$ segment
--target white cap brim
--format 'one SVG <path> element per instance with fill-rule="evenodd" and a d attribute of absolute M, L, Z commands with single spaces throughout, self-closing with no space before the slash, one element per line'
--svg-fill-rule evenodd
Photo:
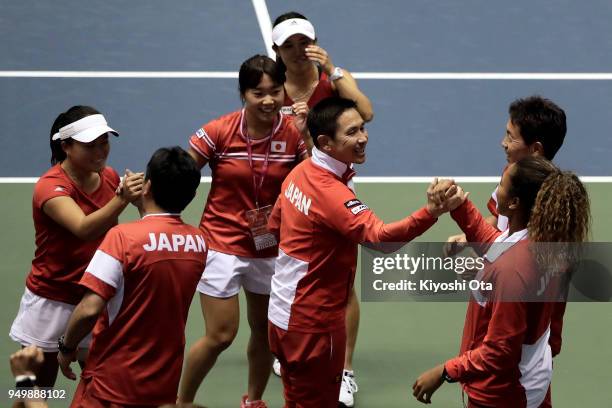
<path fill-rule="evenodd" d="M 313 25 L 308 20 L 295 18 L 297 19 L 293 19 L 285 20 L 273 28 L 272 33 L 272 40 L 275 45 L 280 46 L 290 37 L 297 34 L 301 34 L 312 40 L 316 39 L 315 31 Z"/>
<path fill-rule="evenodd" d="M 71 137 L 73 139 L 83 143 L 88 143 L 93 141 L 107 133 L 111 133 L 116 136 L 120 136 L 118 132 L 107 126 L 101 125 L 103 126 L 98 126 L 90 128 L 75 135 Z"/>
<path fill-rule="evenodd" d="M 52 140 L 64 140 L 71 138 L 83 143 L 88 143 L 107 133 L 111 133 L 118 137 L 119 133 L 113 129 L 109 127 L 106 120 L 102 114 L 96 114 L 94 115 L 90 115 L 69 124 L 59 129 L 59 131 L 53 135 Z"/>

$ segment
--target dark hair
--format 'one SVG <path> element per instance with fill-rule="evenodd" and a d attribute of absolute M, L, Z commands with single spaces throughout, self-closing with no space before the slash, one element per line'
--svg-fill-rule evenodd
<path fill-rule="evenodd" d="M 159 148 L 152 156 L 147 165 L 145 179 L 151 181 L 151 188 L 153 199 L 158 206 L 171 213 L 180 213 L 191 201 L 194 197 L 200 181 L 200 172 L 194 159 L 184 150 L 180 147 L 176 146 L 175 147 Z"/>
<path fill-rule="evenodd" d="M 284 70 L 280 70 L 276 62 L 267 56 L 261 55 L 255 55 L 242 63 L 239 73 L 239 90 L 242 97 L 248 89 L 256 88 L 260 82 L 264 74 L 267 74 L 276 85 L 283 85 L 286 79 Z"/>
<path fill-rule="evenodd" d="M 557 167 L 549 161 L 543 158 L 535 156 L 528 156 L 518 161 L 509 175 L 510 179 L 510 188 L 508 194 L 512 197 L 517 197 L 526 219 L 529 219 L 531 212 L 533 208 L 539 191 L 543 183 L 550 175 L 560 171 Z"/>
<path fill-rule="evenodd" d="M 291 19 L 300 19 L 309 20 L 305 16 L 297 12 L 292 11 L 280 15 L 274 20 L 273 24 L 273 28 L 284 21 Z M 278 52 L 276 56 L 276 61 L 279 67 L 282 72 L 286 72 L 286 65 L 282 60 Z M 273 46 L 276 47 L 276 45 Z"/>
<path fill-rule="evenodd" d="M 571 271 L 571 267 L 581 256 L 581 244 L 587 240 L 591 223 L 589 198 L 585 187 L 574 173 L 560 170 L 547 160 L 541 157 L 528 156 L 515 164 L 511 179 L 510 195 L 519 198 L 520 207 L 528 217 L 527 229 L 531 243 L 530 248 L 540 272 L 550 276 L 561 275 Z"/>
<path fill-rule="evenodd" d="M 518 127 L 520 134 L 528 146 L 536 142 L 540 142 L 544 149 L 544 155 L 548 160 L 552 160 L 563 143 L 567 131 L 566 118 L 565 112 L 551 100 L 536 95 L 527 98 L 514 100 L 509 108 L 509 112 L 510 120 L 513 125 Z"/>
<path fill-rule="evenodd" d="M 51 164 L 56 164 L 61 162 L 66 159 L 66 154 L 62 148 L 62 142 L 69 144 L 72 143 L 72 139 L 67 139 L 63 141 L 59 140 L 52 140 L 53 135 L 59 131 L 59 129 L 85 117 L 101 113 L 92 107 L 77 105 L 78 106 L 73 106 L 65 112 L 59 114 L 52 125 L 50 132 Z"/>
<path fill-rule="evenodd" d="M 346 111 L 350 109 L 357 109 L 356 101 L 348 99 L 334 96 L 322 100 L 313 107 L 308 113 L 307 122 L 308 129 L 313 140 L 314 145 L 319 149 L 318 138 L 319 135 L 327 135 L 334 140 L 337 129 L 337 119 Z"/>

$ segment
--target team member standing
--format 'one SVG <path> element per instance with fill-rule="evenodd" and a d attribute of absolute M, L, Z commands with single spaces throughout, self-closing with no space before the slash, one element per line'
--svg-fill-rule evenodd
<path fill-rule="evenodd" d="M 471 242 L 494 242 L 485 255 L 485 267 L 476 277 L 479 281 L 491 283 L 493 290 L 487 293 L 480 291 L 473 293 L 468 307 L 459 356 L 422 374 L 413 385 L 414 395 L 421 402 L 430 403 L 432 395 L 444 381 L 459 381 L 469 398 L 469 407 L 527 408 L 550 407 L 550 384 L 552 376 L 552 351 L 549 341 L 553 327 L 556 301 L 563 292 L 559 289 L 567 268 L 549 271 L 550 262 L 539 262 L 537 246 L 532 247 L 529 243 L 580 243 L 587 239 L 590 222 L 589 200 L 586 190 L 575 174 L 560 171 L 547 160 L 537 157 L 527 157 L 508 167 L 497 190 L 497 211 L 508 218 L 508 228 L 503 233 L 489 225 L 468 199 L 450 213 Z M 555 263 L 563 265 L 572 265 L 571 251 L 554 251 Z M 550 260 L 550 250 L 545 256 Z M 541 278 L 546 271 L 546 279 Z"/>
<path fill-rule="evenodd" d="M 201 221 L 210 248 L 206 267 L 207 272 L 198 286 L 206 328 L 205 336 L 198 340 L 190 349 L 179 396 L 180 401 L 191 403 L 201 382 L 213 366 L 219 354 L 231 344 L 237 333 L 239 322 L 239 290 L 244 287 L 247 302 L 247 315 L 251 332 L 247 352 L 249 364 L 248 391 L 242 402 L 243 406 L 266 406 L 261 399 L 271 371 L 272 359 L 267 338 L 267 312 L 271 279 L 278 247 L 274 237 L 266 229 L 268 216 L 279 193 L 281 182 L 293 167 L 308 155 L 305 143 L 296 125 L 305 126 L 305 114 L 294 118 L 280 113 L 284 97 L 285 74 L 273 60 L 265 56 L 257 55 L 243 62 L 239 74 L 239 86 L 244 108 L 215 120 L 203 126 L 190 138 L 190 153 L 196 160 L 200 168 L 209 163 L 212 170 L 212 184 Z"/>
<path fill-rule="evenodd" d="M 277 54 L 277 62 L 286 67 L 285 97 L 284 108 L 303 109 L 301 105 L 306 102 L 310 109 L 323 99 L 333 96 L 339 96 L 356 101 L 358 112 L 367 123 L 374 117 L 371 102 L 360 90 L 357 83 L 348 70 L 334 65 L 327 51 L 318 45 L 314 27 L 301 13 L 289 12 L 275 18 L 272 32 L 273 48 Z M 353 369 L 353 355 L 357 338 L 360 314 L 359 302 L 354 288 L 350 295 L 347 310 L 347 343 L 342 385 L 339 400 L 349 408 L 355 404 L 353 394 L 358 391 Z M 280 363 L 275 361 L 274 369 L 276 374 L 280 376 Z"/>
<path fill-rule="evenodd" d="M 63 374 L 72 380 L 77 379 L 69 365 L 76 357 L 76 346 L 93 329 L 93 341 L 85 368 L 71 407 L 93 407 L 126 406 L 152 407 L 175 402 L 182 365 L 185 340 L 184 333 L 189 307 L 204 268 L 206 257 L 206 246 L 204 236 L 198 228 L 183 223 L 179 214 L 194 197 L 200 180 L 200 173 L 193 159 L 180 147 L 158 149 L 148 163 L 142 197 L 144 216 L 141 220 L 116 226 L 109 231 L 93 257 L 80 282 L 87 292 L 71 316 L 65 334 L 59 341 L 60 352 L 58 358 Z"/>
<path fill-rule="evenodd" d="M 129 203 L 139 197 L 143 182 L 141 173 L 128 176 L 118 194 L 119 177 L 113 169 L 105 165 L 110 149 L 109 135 L 118 133 L 109 127 L 103 115 L 93 108 L 86 106 L 74 106 L 57 117 L 50 131 L 51 162 L 53 166 L 35 184 L 33 199 L 33 214 L 36 237 L 36 250 L 19 310 L 10 330 L 10 337 L 24 346 L 35 345 L 45 351 L 44 360 L 36 374 L 36 384 L 41 387 L 53 387 L 57 374 L 57 338 L 64 332 L 70 314 L 84 293 L 78 283 L 87 265 L 107 230 L 116 224 L 119 215 Z M 87 349 L 88 339 L 81 346 Z"/>
<path fill-rule="evenodd" d="M 353 287 L 359 243 L 403 242 L 411 240 L 425 231 L 435 223 L 441 209 L 432 202 L 403 220 L 386 225 L 365 205 L 356 198 L 351 178 L 354 174 L 352 163 L 364 163 L 368 135 L 364 128 L 364 121 L 351 100 L 335 97 L 323 100 L 308 113 L 308 128 L 315 144 L 312 158 L 300 164 L 285 179 L 270 221 L 270 230 L 280 237 L 279 253 L 273 278 L 268 316 L 271 349 L 281 363 L 286 407 L 337 407 L 346 343 L 345 312 L 349 295 Z"/>
<path fill-rule="evenodd" d="M 506 126 L 505 134 L 501 143 L 507 158 L 506 171 L 510 165 L 526 157 L 542 157 L 552 161 L 564 142 L 567 130 L 566 117 L 565 111 L 552 101 L 540 96 L 532 96 L 525 98 L 517 99 L 510 104 L 508 111 L 509 116 Z M 554 317 L 551 331 L 550 342 L 554 356 L 560 353 L 562 341 L 562 334 L 563 318 L 566 307 L 565 302 L 560 302 L 555 305 Z M 497 212 L 497 198 L 498 186 L 493 192 L 487 206 L 492 216 L 486 218 L 488 222 L 502 232 L 508 228 L 508 218 Z M 453 243 L 456 249 L 461 248 L 467 241 L 465 234 L 461 234 L 449 237 L 448 241 Z"/>

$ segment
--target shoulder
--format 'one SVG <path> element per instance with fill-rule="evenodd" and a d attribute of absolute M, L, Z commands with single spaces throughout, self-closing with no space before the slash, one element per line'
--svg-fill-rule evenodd
<path fill-rule="evenodd" d="M 230 112 L 208 122 L 204 127 L 214 127 L 220 130 L 229 129 L 233 129 L 238 127 L 240 123 L 241 111 Z"/>
<path fill-rule="evenodd" d="M 60 164 L 54 166 L 41 176 L 34 187 L 34 200 L 41 200 L 45 201 L 50 198 L 64 195 L 68 196 L 71 195 L 74 189 L 71 181 L 61 169 Z"/>

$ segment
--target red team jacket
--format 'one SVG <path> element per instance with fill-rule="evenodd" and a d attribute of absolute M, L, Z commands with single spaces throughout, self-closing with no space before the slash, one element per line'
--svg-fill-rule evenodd
<path fill-rule="evenodd" d="M 468 306 L 461 347 L 460 355 L 446 362 L 445 367 L 450 377 L 461 382 L 470 399 L 479 405 L 499 407 L 538 407 L 545 399 L 552 377 L 552 354 L 548 339 L 552 336 L 560 336 L 560 332 L 551 334 L 551 322 L 555 313 L 556 302 L 501 301 L 511 299 L 517 299 L 516 295 L 532 293 L 535 288 L 539 288 L 540 280 L 528 243 L 526 229 L 508 236 L 508 229 L 503 234 L 487 223 L 473 204 L 468 200 L 451 214 L 466 234 L 469 242 L 487 242 L 508 243 L 507 247 L 492 246 L 484 257 L 487 261 L 484 269 L 476 276 L 479 280 L 493 283 L 493 293 L 474 292 Z M 551 282 L 546 290 L 554 286 Z"/>
<path fill-rule="evenodd" d="M 87 384 L 87 394 L 99 399 L 127 405 L 154 406 L 175 402 L 182 366 L 185 341 L 184 331 L 190 304 L 205 266 L 207 249 L 203 234 L 198 228 L 183 223 L 178 214 L 151 214 L 138 221 L 119 225 L 110 230 L 91 261 L 80 283 L 107 301 L 106 308 L 94 326 L 92 343 L 82 378 Z M 78 406 L 77 394 L 72 406 Z"/>
<path fill-rule="evenodd" d="M 424 207 L 401 221 L 385 224 L 365 205 L 356 198 L 351 178 L 355 173 L 349 166 L 314 148 L 312 152 L 313 156 L 300 164 L 288 175 L 283 184 L 268 225 L 270 230 L 280 239 L 279 251 L 272 280 L 268 317 L 271 323 L 284 330 L 314 333 L 327 332 L 344 327 L 346 306 L 349 294 L 353 286 L 359 243 L 400 242 L 411 240 L 425 231 L 437 221 Z"/>

